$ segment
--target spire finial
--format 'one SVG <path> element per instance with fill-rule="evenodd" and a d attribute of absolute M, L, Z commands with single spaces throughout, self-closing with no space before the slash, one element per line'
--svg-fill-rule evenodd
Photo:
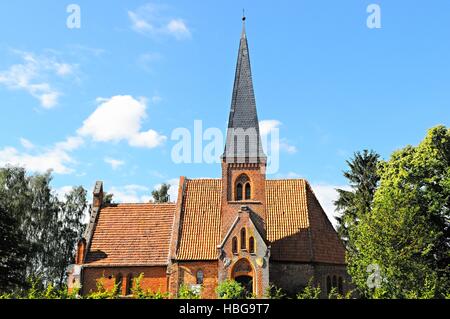
<path fill-rule="evenodd" d="M 245 10 L 244 8 L 243 10 L 243 18 L 242 16 L 243 25 L 241 38 L 246 38 L 245 22 L 246 21 Z"/>

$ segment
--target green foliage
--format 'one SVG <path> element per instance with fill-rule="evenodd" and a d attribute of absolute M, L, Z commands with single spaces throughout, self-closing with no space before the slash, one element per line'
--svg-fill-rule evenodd
<path fill-rule="evenodd" d="M 97 290 L 94 292 L 92 292 L 85 298 L 90 299 L 117 299 L 119 296 L 119 290 L 118 292 L 119 284 L 115 283 L 112 289 L 106 289 L 105 286 L 104 281 L 105 283 L 105 277 L 102 277 L 96 280 L 96 286 Z"/>
<path fill-rule="evenodd" d="M 201 292 L 197 292 L 192 289 L 188 286 L 184 284 L 179 287 L 178 295 L 178 299 L 200 299 L 201 297 Z"/>
<path fill-rule="evenodd" d="M 165 299 L 169 298 L 169 294 L 167 293 L 163 293 L 159 291 L 157 292 L 153 292 L 150 290 L 144 290 L 141 283 L 144 278 L 144 274 L 142 272 L 138 277 L 133 279 L 133 285 L 131 290 L 132 292 L 133 298 L 138 299 Z"/>
<path fill-rule="evenodd" d="M 171 185 L 164 183 L 163 183 L 158 190 L 154 190 L 152 193 L 152 197 L 153 197 L 155 203 L 166 203 L 170 201 L 170 197 L 168 193 L 170 189 Z"/>
<path fill-rule="evenodd" d="M 245 290 L 243 286 L 237 282 L 233 280 L 226 280 L 222 282 L 221 282 L 216 289 L 217 296 L 221 299 L 244 299 L 245 295 Z"/>
<path fill-rule="evenodd" d="M 102 206 L 107 206 L 113 204 L 113 198 L 114 194 L 110 193 L 104 193 L 103 197 Z"/>
<path fill-rule="evenodd" d="M 356 253 L 350 255 L 348 268 L 354 282 L 363 296 L 371 298 L 444 298 L 450 291 L 449 271 L 450 257 L 449 221 L 450 217 L 450 130 L 442 126 L 430 130 L 425 138 L 417 147 L 409 146 L 393 153 L 389 161 L 380 163 L 378 172 L 381 178 L 380 185 L 375 194 L 371 212 L 361 217 L 352 242 Z M 383 279 L 375 289 L 368 286 L 368 265 L 378 265 Z"/>
<path fill-rule="evenodd" d="M 26 244 L 25 236 L 21 230 L 18 221 L 9 213 L 0 206 L 0 287 L 0 291 L 10 291 L 16 288 L 25 286 L 26 257 L 30 254 L 29 248 Z"/>
<path fill-rule="evenodd" d="M 358 222 L 364 215 L 368 214 L 371 210 L 373 198 L 379 182 L 380 178 L 377 171 L 377 166 L 379 162 L 379 155 L 373 151 L 363 150 L 365 151 L 355 153 L 353 158 L 346 162 L 350 169 L 344 172 L 344 176 L 349 182 L 351 190 L 337 189 L 339 197 L 335 203 L 337 210 L 341 215 L 336 218 L 338 222 L 338 233 L 340 237 L 345 244 L 349 254 L 357 253 L 353 245 L 355 234 L 354 230 L 358 227 Z"/>
<path fill-rule="evenodd" d="M 337 288 L 335 287 L 333 287 L 328 295 L 328 299 L 352 299 L 353 291 L 346 292 L 348 293 L 344 295 L 339 294 Z"/>
<path fill-rule="evenodd" d="M 3 242 L 0 240 L 0 253 L 7 258 L 0 260 L 0 292 L 12 292 L 29 288 L 24 278 L 40 278 L 45 285 L 54 284 L 58 289 L 62 288 L 66 279 L 66 270 L 68 265 L 73 262 L 75 246 L 84 229 L 82 222 L 83 215 L 87 207 L 86 192 L 82 187 L 75 188 L 66 195 L 64 199 L 59 199 L 50 186 L 52 178 L 51 173 L 39 174 L 28 176 L 25 169 L 13 167 L 0 168 L 0 204 L 2 217 L 0 223 L 1 237 L 9 238 L 10 243 L 3 254 Z M 11 266 L 15 263 L 16 267 Z"/>
<path fill-rule="evenodd" d="M 269 299 L 282 299 L 286 298 L 286 295 L 281 288 L 277 288 L 273 283 L 270 283 L 268 287 L 266 288 L 265 297 Z"/>
<path fill-rule="evenodd" d="M 321 290 L 320 285 L 314 286 L 313 283 L 313 278 L 311 278 L 308 284 L 302 291 L 297 294 L 297 299 L 319 299 L 321 294 Z"/>
<path fill-rule="evenodd" d="M 69 293 L 67 286 L 62 286 L 61 288 L 57 288 L 51 284 L 44 286 L 42 279 L 38 278 L 28 278 L 27 283 L 28 281 L 29 288 L 27 289 L 18 290 L 13 293 L 5 293 L 0 295 L 0 299 L 76 299 L 80 298 L 78 295 L 79 290 L 74 290 Z"/>

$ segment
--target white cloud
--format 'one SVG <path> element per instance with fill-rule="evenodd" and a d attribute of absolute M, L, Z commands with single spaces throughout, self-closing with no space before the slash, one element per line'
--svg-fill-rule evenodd
<path fill-rule="evenodd" d="M 163 15 L 163 12 L 167 7 L 150 3 L 140 7 L 134 11 L 128 11 L 128 16 L 131 22 L 131 27 L 135 32 L 154 37 L 164 35 L 169 35 L 174 37 L 179 40 L 191 37 L 191 33 L 187 25 L 183 19 L 179 18 L 169 18 Z"/>
<path fill-rule="evenodd" d="M 156 147 L 164 143 L 167 138 L 153 130 L 141 131 L 142 121 L 147 117 L 146 110 L 147 107 L 145 99 L 137 100 L 132 97 L 128 96 L 114 96 L 108 99 L 98 99 L 97 101 L 101 103 L 95 111 L 84 121 L 83 125 L 77 132 L 82 136 L 90 136 L 94 141 L 103 142 L 118 142 L 124 140 L 128 141 L 130 146 L 152 148 Z"/>
<path fill-rule="evenodd" d="M 26 149 L 30 149 L 34 148 L 34 144 L 27 139 L 23 138 L 21 138 L 20 141 L 21 145 Z"/>
<path fill-rule="evenodd" d="M 21 57 L 22 62 L 11 66 L 6 70 L 0 71 L 0 84 L 5 86 L 9 89 L 16 90 L 23 90 L 27 92 L 35 98 L 39 100 L 42 107 L 49 109 L 57 105 L 61 93 L 49 83 L 49 79 L 53 77 L 66 77 L 74 73 L 76 66 L 64 62 L 60 62 L 54 57 L 47 54 L 39 56 L 29 52 L 17 51 L 13 52 Z"/>
<path fill-rule="evenodd" d="M 104 159 L 105 163 L 109 164 L 112 168 L 114 170 L 118 169 L 119 167 L 124 165 L 125 163 L 124 161 L 111 158 L 108 157 Z"/>
<path fill-rule="evenodd" d="M 59 200 L 65 200 L 65 196 L 73 190 L 73 186 L 64 186 L 55 189 L 55 192 Z"/>
<path fill-rule="evenodd" d="M 11 165 L 24 167 L 33 172 L 44 172 L 50 169 L 59 174 L 70 174 L 73 170 L 66 165 L 74 162 L 72 159 L 65 151 L 54 149 L 38 154 L 23 153 L 12 147 L 7 147 L 0 150 L 0 166 Z"/>
<path fill-rule="evenodd" d="M 24 167 L 29 171 L 42 173 L 52 169 L 57 174 L 71 174 L 74 170 L 69 166 L 75 163 L 75 161 L 68 152 L 72 151 L 82 145 L 83 141 L 75 137 L 68 137 L 65 141 L 57 143 L 52 148 L 38 148 L 29 141 L 25 139 L 21 139 L 21 143 L 28 151 L 22 152 L 13 147 L 6 147 L 0 150 L 0 166 L 10 165 Z"/>
<path fill-rule="evenodd" d="M 266 140 L 273 130 L 279 130 L 279 129 L 282 124 L 280 121 L 276 120 L 264 120 L 259 122 L 260 128 L 260 133 L 263 140 L 263 141 Z M 285 138 L 280 138 L 278 146 L 279 150 L 285 151 L 286 152 L 290 154 L 293 154 L 297 152 L 297 147 L 289 143 L 289 141 Z"/>
<path fill-rule="evenodd" d="M 316 184 L 311 186 L 321 205 L 328 217 L 328 218 L 335 228 L 337 227 L 337 222 L 335 218 L 339 214 L 335 211 L 336 209 L 334 203 L 338 198 L 338 192 L 335 190 L 338 189 L 351 190 L 349 186 L 345 185 L 339 185 Z"/>
<path fill-rule="evenodd" d="M 147 187 L 140 185 L 126 185 L 121 187 L 111 187 L 108 191 L 108 193 L 112 193 L 114 202 L 121 203 L 143 203 L 151 201 L 150 191 Z"/>
<path fill-rule="evenodd" d="M 173 19 L 168 23 L 166 27 L 168 32 L 174 36 L 178 39 L 186 38 L 191 36 L 191 34 L 187 26 L 183 20 L 179 19 Z"/>
<path fill-rule="evenodd" d="M 56 148 L 66 151 L 72 151 L 78 149 L 82 144 L 83 146 L 84 141 L 81 137 L 77 136 L 70 136 L 72 137 L 68 137 L 65 141 L 56 143 Z"/>
<path fill-rule="evenodd" d="M 262 120 L 264 121 L 260 121 L 259 126 L 260 124 L 260 133 L 262 136 L 266 136 L 274 129 L 276 129 L 283 124 L 280 121 L 276 120 Z"/>
<path fill-rule="evenodd" d="M 153 130 L 150 130 L 146 132 L 140 132 L 133 136 L 129 139 L 129 144 L 130 146 L 139 147 L 154 148 L 164 143 L 166 139 L 166 137 L 161 135 L 157 132 Z"/>

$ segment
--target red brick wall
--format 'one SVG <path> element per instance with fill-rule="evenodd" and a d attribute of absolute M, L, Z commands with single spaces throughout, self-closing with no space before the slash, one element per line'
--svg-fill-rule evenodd
<path fill-rule="evenodd" d="M 88 294 L 97 290 L 96 285 L 97 279 L 104 277 L 104 285 L 106 289 L 112 289 L 115 283 L 115 278 L 120 274 L 123 276 L 122 295 L 126 294 L 127 279 L 130 274 L 134 278 L 138 277 L 142 272 L 144 274 L 144 278 L 141 284 L 143 289 L 149 289 L 154 292 L 167 292 L 168 281 L 166 273 L 166 267 L 112 267 L 104 268 L 97 267 L 93 268 L 83 268 L 82 290 L 82 294 Z"/>
<path fill-rule="evenodd" d="M 266 203 L 265 184 L 265 165 L 260 163 L 234 163 L 230 164 L 223 161 L 222 166 L 222 172 L 223 188 L 222 193 L 221 234 L 223 239 L 237 216 L 237 213 L 243 205 L 249 206 L 260 218 L 260 228 L 265 229 L 266 210 L 265 207 Z M 234 197 L 235 191 L 235 180 L 242 174 L 246 174 L 250 180 L 251 186 L 252 199 L 249 201 L 245 201 L 245 200 L 237 202 Z"/>
<path fill-rule="evenodd" d="M 212 299 L 216 298 L 216 294 L 215 290 L 218 284 L 218 261 L 195 261 L 191 262 L 178 262 L 176 266 L 177 271 L 173 272 L 171 276 L 175 276 L 178 278 L 172 278 L 173 284 L 171 287 L 171 291 L 175 296 L 178 291 L 173 291 L 182 284 L 190 285 L 197 283 L 196 277 L 197 271 L 202 270 L 204 274 L 204 280 L 202 292 L 202 298 L 208 299 Z"/>

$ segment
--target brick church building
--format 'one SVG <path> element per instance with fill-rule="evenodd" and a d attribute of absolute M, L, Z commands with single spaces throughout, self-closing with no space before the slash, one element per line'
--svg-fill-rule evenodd
<path fill-rule="evenodd" d="M 198 179 L 180 178 L 177 202 L 164 204 L 148 203 L 103 204 L 103 182 L 97 182 L 93 194 L 89 224 L 83 238 L 78 243 L 75 265 L 69 267 L 69 288 L 79 284 L 82 295 L 96 290 L 96 279 L 104 278 L 105 288 L 112 288 L 115 283 L 119 283 L 120 294 L 124 296 L 131 294 L 133 279 L 143 273 L 142 287 L 153 291 L 168 292 L 175 297 L 181 284 L 197 289 L 201 288 L 202 298 L 216 298 L 215 290 L 218 284 L 227 279 L 234 279 L 246 287 L 247 291 L 262 298 L 270 282 L 292 294 L 299 292 L 313 277 L 314 283 L 321 285 L 323 298 L 334 287 L 343 294 L 348 289 L 344 247 L 307 181 L 302 179 L 266 179 L 266 166 L 267 160 L 262 147 L 252 79 L 248 46 L 244 23 L 240 43 L 225 150 L 221 159 L 222 178 L 218 179 Z"/>

